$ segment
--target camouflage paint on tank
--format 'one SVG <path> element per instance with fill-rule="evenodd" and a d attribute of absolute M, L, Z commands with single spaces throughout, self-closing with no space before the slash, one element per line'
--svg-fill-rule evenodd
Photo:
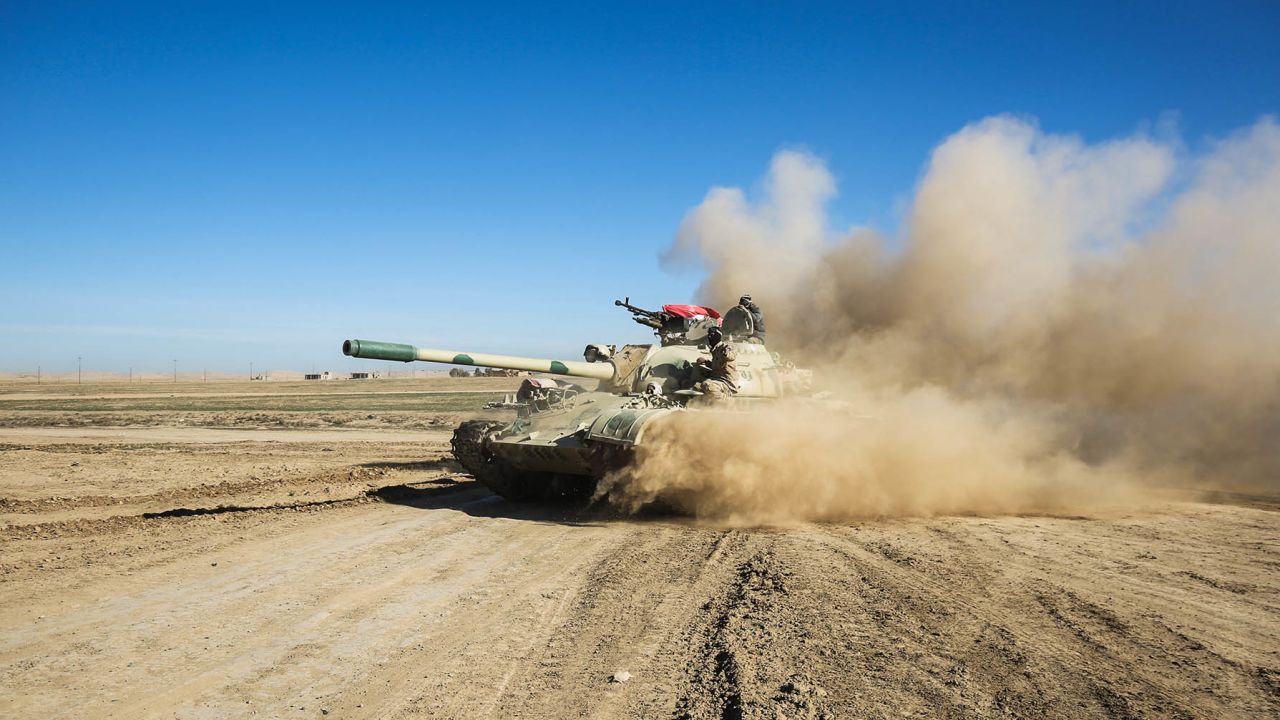
<path fill-rule="evenodd" d="M 615 377 L 615 367 L 609 363 L 588 363 L 584 361 L 569 361 L 425 348 L 402 344 L 360 340 L 347 340 L 343 346 L 344 354 L 354 357 L 403 361 L 413 360 L 449 364 L 509 369 L 524 371 L 593 378 L 610 382 Z"/>
<path fill-rule="evenodd" d="M 679 326 L 663 313 L 651 312 L 619 302 L 634 314 L 637 322 L 655 330 L 659 343 L 624 345 L 604 361 L 586 362 L 456 351 L 353 340 L 343 346 L 347 355 L 509 369 L 601 380 L 596 388 L 561 379 L 527 378 L 518 392 L 493 406 L 515 409 L 519 415 L 513 422 L 481 425 L 464 423 L 454 437 L 455 458 L 482 483 L 510 499 L 552 497 L 571 492 L 591 494 L 598 479 L 630 459 L 634 448 L 645 443 L 646 431 L 659 418 L 687 412 L 744 411 L 771 400 L 807 391 L 812 374 L 784 361 L 763 344 L 750 342 L 740 334 L 726 333 L 724 340 L 737 350 L 737 393 L 727 399 L 714 401 L 688 390 L 702 372 L 699 362 L 710 357 L 705 323 L 691 322 Z"/>
<path fill-rule="evenodd" d="M 343 349 L 344 354 L 349 356 L 363 358 L 405 362 L 415 361 L 417 357 L 417 350 L 413 345 L 375 341 L 361 340 L 349 340 L 344 342 Z"/>

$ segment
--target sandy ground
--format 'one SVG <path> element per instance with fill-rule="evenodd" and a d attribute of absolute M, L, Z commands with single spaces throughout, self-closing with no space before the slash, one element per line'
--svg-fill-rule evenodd
<path fill-rule="evenodd" d="M 417 432 L 390 427 L 382 400 L 353 399 L 318 426 L 281 404 L 271 411 L 281 423 L 264 429 L 255 411 L 115 407 L 106 425 L 87 424 L 74 409 L 6 405 L 0 388 L 0 717 L 476 717 L 877 718 L 1276 717 L 1280 712 L 1280 518 L 1273 498 L 1211 503 L 1168 503 L 1144 512 L 1112 517 L 975 517 L 896 520 L 776 529 L 725 529 L 671 517 L 622 518 L 601 509 L 510 504 L 478 487 L 447 458 L 447 433 L 434 425 L 468 413 L 455 404 L 411 413 Z"/>

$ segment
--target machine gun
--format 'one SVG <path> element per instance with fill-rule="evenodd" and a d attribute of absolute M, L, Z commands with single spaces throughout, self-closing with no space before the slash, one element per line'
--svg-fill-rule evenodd
<path fill-rule="evenodd" d="M 630 304 L 629 297 L 622 300 L 615 300 L 615 305 L 625 308 L 632 313 L 634 321 L 653 329 L 663 345 L 698 343 L 705 335 L 708 328 L 719 325 L 721 316 L 713 309 L 698 305 L 663 305 L 660 311 L 647 310 Z"/>
<path fill-rule="evenodd" d="M 623 307 L 632 313 L 633 320 L 638 323 L 659 330 L 663 329 L 664 325 L 669 322 L 669 317 L 665 312 L 647 310 L 630 304 L 628 296 L 623 300 L 615 300 L 615 306 Z"/>

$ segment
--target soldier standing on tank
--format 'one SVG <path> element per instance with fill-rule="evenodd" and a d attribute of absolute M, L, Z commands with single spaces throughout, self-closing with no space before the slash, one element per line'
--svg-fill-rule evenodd
<path fill-rule="evenodd" d="M 744 294 L 740 299 L 738 304 L 751 316 L 753 331 L 751 337 L 746 341 L 755 343 L 764 344 L 765 340 L 765 324 L 763 312 L 757 304 L 753 302 L 752 297 L 748 294 Z"/>
<path fill-rule="evenodd" d="M 691 389 L 701 392 L 711 401 L 719 401 L 738 393 L 737 383 L 736 352 L 730 343 L 723 342 L 723 333 L 719 327 L 711 327 L 707 333 L 707 340 L 711 355 L 710 359 L 700 358 L 695 365 L 703 371 L 703 379 L 695 383 Z"/>

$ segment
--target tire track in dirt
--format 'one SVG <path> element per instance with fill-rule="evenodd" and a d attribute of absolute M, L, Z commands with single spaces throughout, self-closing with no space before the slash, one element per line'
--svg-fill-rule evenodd
<path fill-rule="evenodd" d="M 827 690 L 816 685 L 800 668 L 785 668 L 774 662 L 776 617 L 771 617 L 773 603 L 788 595 L 787 576 L 791 574 L 779 564 L 772 541 L 767 543 L 735 567 L 734 580 L 720 596 L 708 601 L 703 621 L 690 648 L 690 662 L 673 716 L 682 719 L 737 719 L 747 717 L 830 718 L 826 704 Z"/>
<path fill-rule="evenodd" d="M 429 671 L 455 666 L 449 655 L 483 642 L 488 656 L 501 653 L 504 643 L 516 640 L 514 631 L 486 640 L 484 617 L 490 614 L 512 621 L 528 611 L 535 617 L 555 608 L 534 603 L 533 588 L 525 584 L 521 569 L 560 554 L 565 527 L 543 526 L 537 537 L 495 537 L 491 529 L 467 521 L 466 527 L 431 544 L 440 550 L 435 556 L 424 556 L 402 548 L 398 562 L 359 572 L 356 582 L 344 577 L 340 585 L 350 589 L 329 597 L 323 613 L 311 613 L 309 623 L 293 629 L 312 641 L 293 644 L 279 659 L 260 663 L 240 674 L 230 686 L 195 696 L 191 703 L 211 717 L 225 716 L 235 705 L 235 697 L 245 695 L 256 707 L 278 710 L 324 705 L 332 712 L 343 710 L 345 698 L 366 709 L 358 714 L 386 716 L 403 709 L 425 672 L 417 661 L 418 653 L 430 653 Z M 519 591 L 497 592 L 493 587 L 519 587 Z M 554 582 L 559 574 L 549 574 L 538 582 Z M 567 563 L 561 573 L 573 572 L 574 566 Z M 400 538 L 397 543 L 416 542 L 414 538 Z"/>
<path fill-rule="evenodd" d="M 283 536 L 241 544 L 220 570 L 162 567 L 129 584 L 133 592 L 112 591 L 110 602 L 91 602 L 83 611 L 42 620 L 38 635 L 7 631 L 0 662 L 64 646 L 64 651 L 48 653 L 42 666 L 24 668 L 24 683 L 39 685 L 41 676 L 52 686 L 76 688 L 76 681 L 92 677 L 104 678 L 100 686 L 89 688 L 88 697 L 114 698 L 123 717 L 182 700 L 193 702 L 218 684 L 265 676 L 292 655 L 296 661 L 309 641 L 331 651 L 332 634 L 360 646 L 356 631 L 378 606 L 388 606 L 397 589 L 409 584 L 409 595 L 433 598 L 432 581 L 447 578 L 456 583 L 448 601 L 493 570 L 493 562 L 474 564 L 466 553 L 492 555 L 484 543 L 444 541 L 475 530 L 476 521 L 464 512 L 428 513 L 412 508 L 381 505 L 349 509 L 337 517 L 331 511 Z M 145 675 L 163 677 L 181 669 L 163 694 L 131 672 L 139 688 L 153 688 L 132 697 L 125 691 L 131 683 L 116 684 L 89 670 L 101 655 L 146 659 Z M 443 545 L 443 552 L 420 554 L 414 544 Z M 420 617 L 400 606 L 388 619 Z M 209 641 L 194 648 L 189 639 L 202 631 Z M 478 495 L 469 504 L 493 503 L 489 496 Z M 382 507 L 392 511 L 390 519 L 380 520 Z M 388 558 L 413 561 L 399 567 Z M 256 699 L 270 705 L 270 693 Z M 290 675 L 289 685 L 298 685 L 298 678 Z M 380 631 L 383 642 L 392 641 Z"/>
<path fill-rule="evenodd" d="M 866 609 L 875 623 L 910 643 L 906 654 L 917 666 L 941 663 L 937 670 L 957 677 L 920 694 L 936 707 L 951 707 L 955 713 L 1016 709 L 1023 714 L 1066 717 L 1081 711 L 1116 717 L 1218 716 L 1244 710 L 1265 714 L 1276 710 L 1275 699 L 1250 682 L 1253 669 L 1202 653 L 1191 653 L 1183 643 L 1169 643 L 1163 635 L 1164 625 L 1150 621 L 1171 610 L 1164 604 L 1148 604 L 1142 595 L 1128 596 L 1122 585 L 1108 586 L 1098 581 L 1101 572 L 1077 586 L 1060 581 L 1073 573 L 1058 571 L 1061 558 L 1017 556 L 1010 553 L 998 558 L 987 553 L 979 565 L 1001 564 L 1008 572 L 1002 578 L 975 581 L 960 574 L 918 570 L 910 564 L 884 558 L 876 544 L 851 539 L 846 529 L 826 529 L 824 533 L 835 540 L 832 551 L 843 554 L 862 577 L 861 597 L 882 599 Z M 993 653 L 966 657 L 965 644 L 982 647 L 985 633 L 994 632 Z M 982 667 L 981 683 L 967 680 L 969 667 Z M 957 558 L 961 569 L 974 559 Z M 893 533 L 900 537 L 918 537 L 918 533 Z M 1083 596 L 1107 592 L 1096 601 Z M 1059 524 L 1058 530 L 1076 528 L 1075 524 Z M 911 677 L 910 668 L 900 668 L 900 674 Z"/>
<path fill-rule="evenodd" d="M 57 496 L 29 499 L 0 498 L 0 514 L 47 514 L 55 511 L 78 510 L 90 508 L 116 508 L 120 506 L 153 506 L 178 502 L 189 503 L 212 499 L 319 485 L 367 484 L 381 480 L 393 472 L 385 467 L 356 467 L 272 478 L 251 477 L 243 480 L 233 480 L 202 484 L 141 495 L 113 495 Z M 404 470 L 443 472 L 456 470 L 456 465 L 450 461 L 440 460 L 415 463 Z"/>
<path fill-rule="evenodd" d="M 565 618 L 525 666 L 498 707 L 497 717 L 511 717 L 523 713 L 545 717 L 570 715 L 624 717 L 648 716 L 672 713 L 673 690 L 686 670 L 691 631 L 697 626 L 707 598 L 720 594 L 731 579 L 736 560 L 751 547 L 752 540 L 742 532 L 698 528 L 658 522 L 639 528 L 628 542 L 595 561 L 585 575 L 582 589 Z M 609 683 L 610 674 L 624 670 L 632 675 L 628 683 Z M 562 692 L 548 693 L 548 688 L 557 688 Z"/>
<path fill-rule="evenodd" d="M 60 511 L 55 503 L 25 514 L 32 526 L 0 531 L 0 686 L 0 716 L 221 718 L 246 716 L 421 717 L 903 717 L 1275 717 L 1280 711 L 1280 515 L 1263 509 L 1186 504 L 1148 515 L 1110 518 L 958 518 L 749 530 L 707 527 L 670 518 L 620 519 L 594 509 L 505 503 L 471 482 L 456 482 L 434 446 L 379 448 L 406 462 L 370 463 L 366 450 L 345 449 L 307 461 L 302 445 L 271 461 L 272 477 L 241 477 L 219 486 L 194 485 L 203 457 L 175 466 L 181 448 L 115 454 L 83 487 L 108 487 L 120 467 L 148 457 L 155 467 L 128 487 L 141 488 L 173 466 L 189 473 L 153 493 L 131 493 L 130 504 L 97 506 L 90 495 L 76 496 L 73 509 L 105 516 L 49 522 Z M 632 673 L 627 683 L 608 682 L 616 669 Z M 239 471 L 256 474 L 256 456 Z"/>
<path fill-rule="evenodd" d="M 136 447 L 151 447 L 165 443 L 177 445 L 264 442 L 289 443 L 339 443 L 362 442 L 399 443 L 415 442 L 444 443 L 451 435 L 451 430 L 420 430 L 412 431 L 372 429 L 332 429 L 322 430 L 303 427 L 298 429 L 225 428 L 201 426 L 193 427 L 173 427 L 168 424 L 144 427 L 92 425 L 84 427 L 47 427 L 42 424 L 32 427 L 0 428 L 0 437 L 6 444 L 6 449 L 44 448 L 57 443 L 65 443 L 80 446 L 88 440 L 96 444 L 117 444 Z"/>
<path fill-rule="evenodd" d="M 153 521 L 194 516 L 257 512 L 315 510 L 331 507 L 417 495 L 426 492 L 440 493 L 473 486 L 469 481 L 461 483 L 446 475 L 417 480 L 413 483 L 374 485 L 374 481 L 384 478 L 388 473 L 369 473 L 349 472 L 295 483 L 255 483 L 244 487 L 256 494 L 248 497 L 239 496 L 240 504 L 201 504 L 212 497 L 198 493 L 174 493 L 168 497 L 160 496 L 117 505 L 93 505 L 94 508 L 110 507 L 112 511 L 133 510 L 131 514 L 99 514 L 95 516 L 11 525 L 0 527 L 0 539 L 58 538 L 119 532 L 139 528 Z M 325 487 L 319 492 L 325 499 L 292 501 L 282 500 L 273 501 L 274 493 L 293 487 L 303 487 L 319 483 Z M 175 507 L 166 505 L 164 500 L 190 503 Z M 255 499 L 263 504 L 252 505 Z"/>
<path fill-rule="evenodd" d="M 1188 636 L 1171 637 L 1169 617 L 1180 617 L 1181 608 L 1139 584 L 1136 590 L 1108 583 L 1124 580 L 1113 553 L 1114 534 L 1126 532 L 1106 523 L 1017 518 L 1006 521 L 937 520 L 926 523 L 876 523 L 855 527 L 817 526 L 771 536 L 738 570 L 738 579 L 710 608 L 679 705 L 678 717 L 895 717 L 916 712 L 932 717 L 1012 716 L 1017 717 L 1272 717 L 1280 708 L 1275 688 L 1275 609 L 1265 593 L 1249 612 L 1260 612 L 1263 640 L 1237 648 L 1252 660 L 1227 658 Z M 1008 532 L 1027 537 L 1023 524 L 1042 525 L 1046 542 L 1062 544 L 1057 553 L 1029 553 L 1003 542 Z M 1144 528 L 1144 541 L 1175 548 L 1180 517 L 1157 517 L 1138 521 L 1174 530 Z M 1238 617 L 1218 643 L 1234 643 L 1234 633 L 1249 626 Z M 1155 578 L 1168 589 L 1169 572 Z M 1092 566 L 1077 556 L 1093 552 Z M 1270 518 L 1253 529 L 1268 532 Z M 1198 628 L 1212 637 L 1215 628 Z"/>

